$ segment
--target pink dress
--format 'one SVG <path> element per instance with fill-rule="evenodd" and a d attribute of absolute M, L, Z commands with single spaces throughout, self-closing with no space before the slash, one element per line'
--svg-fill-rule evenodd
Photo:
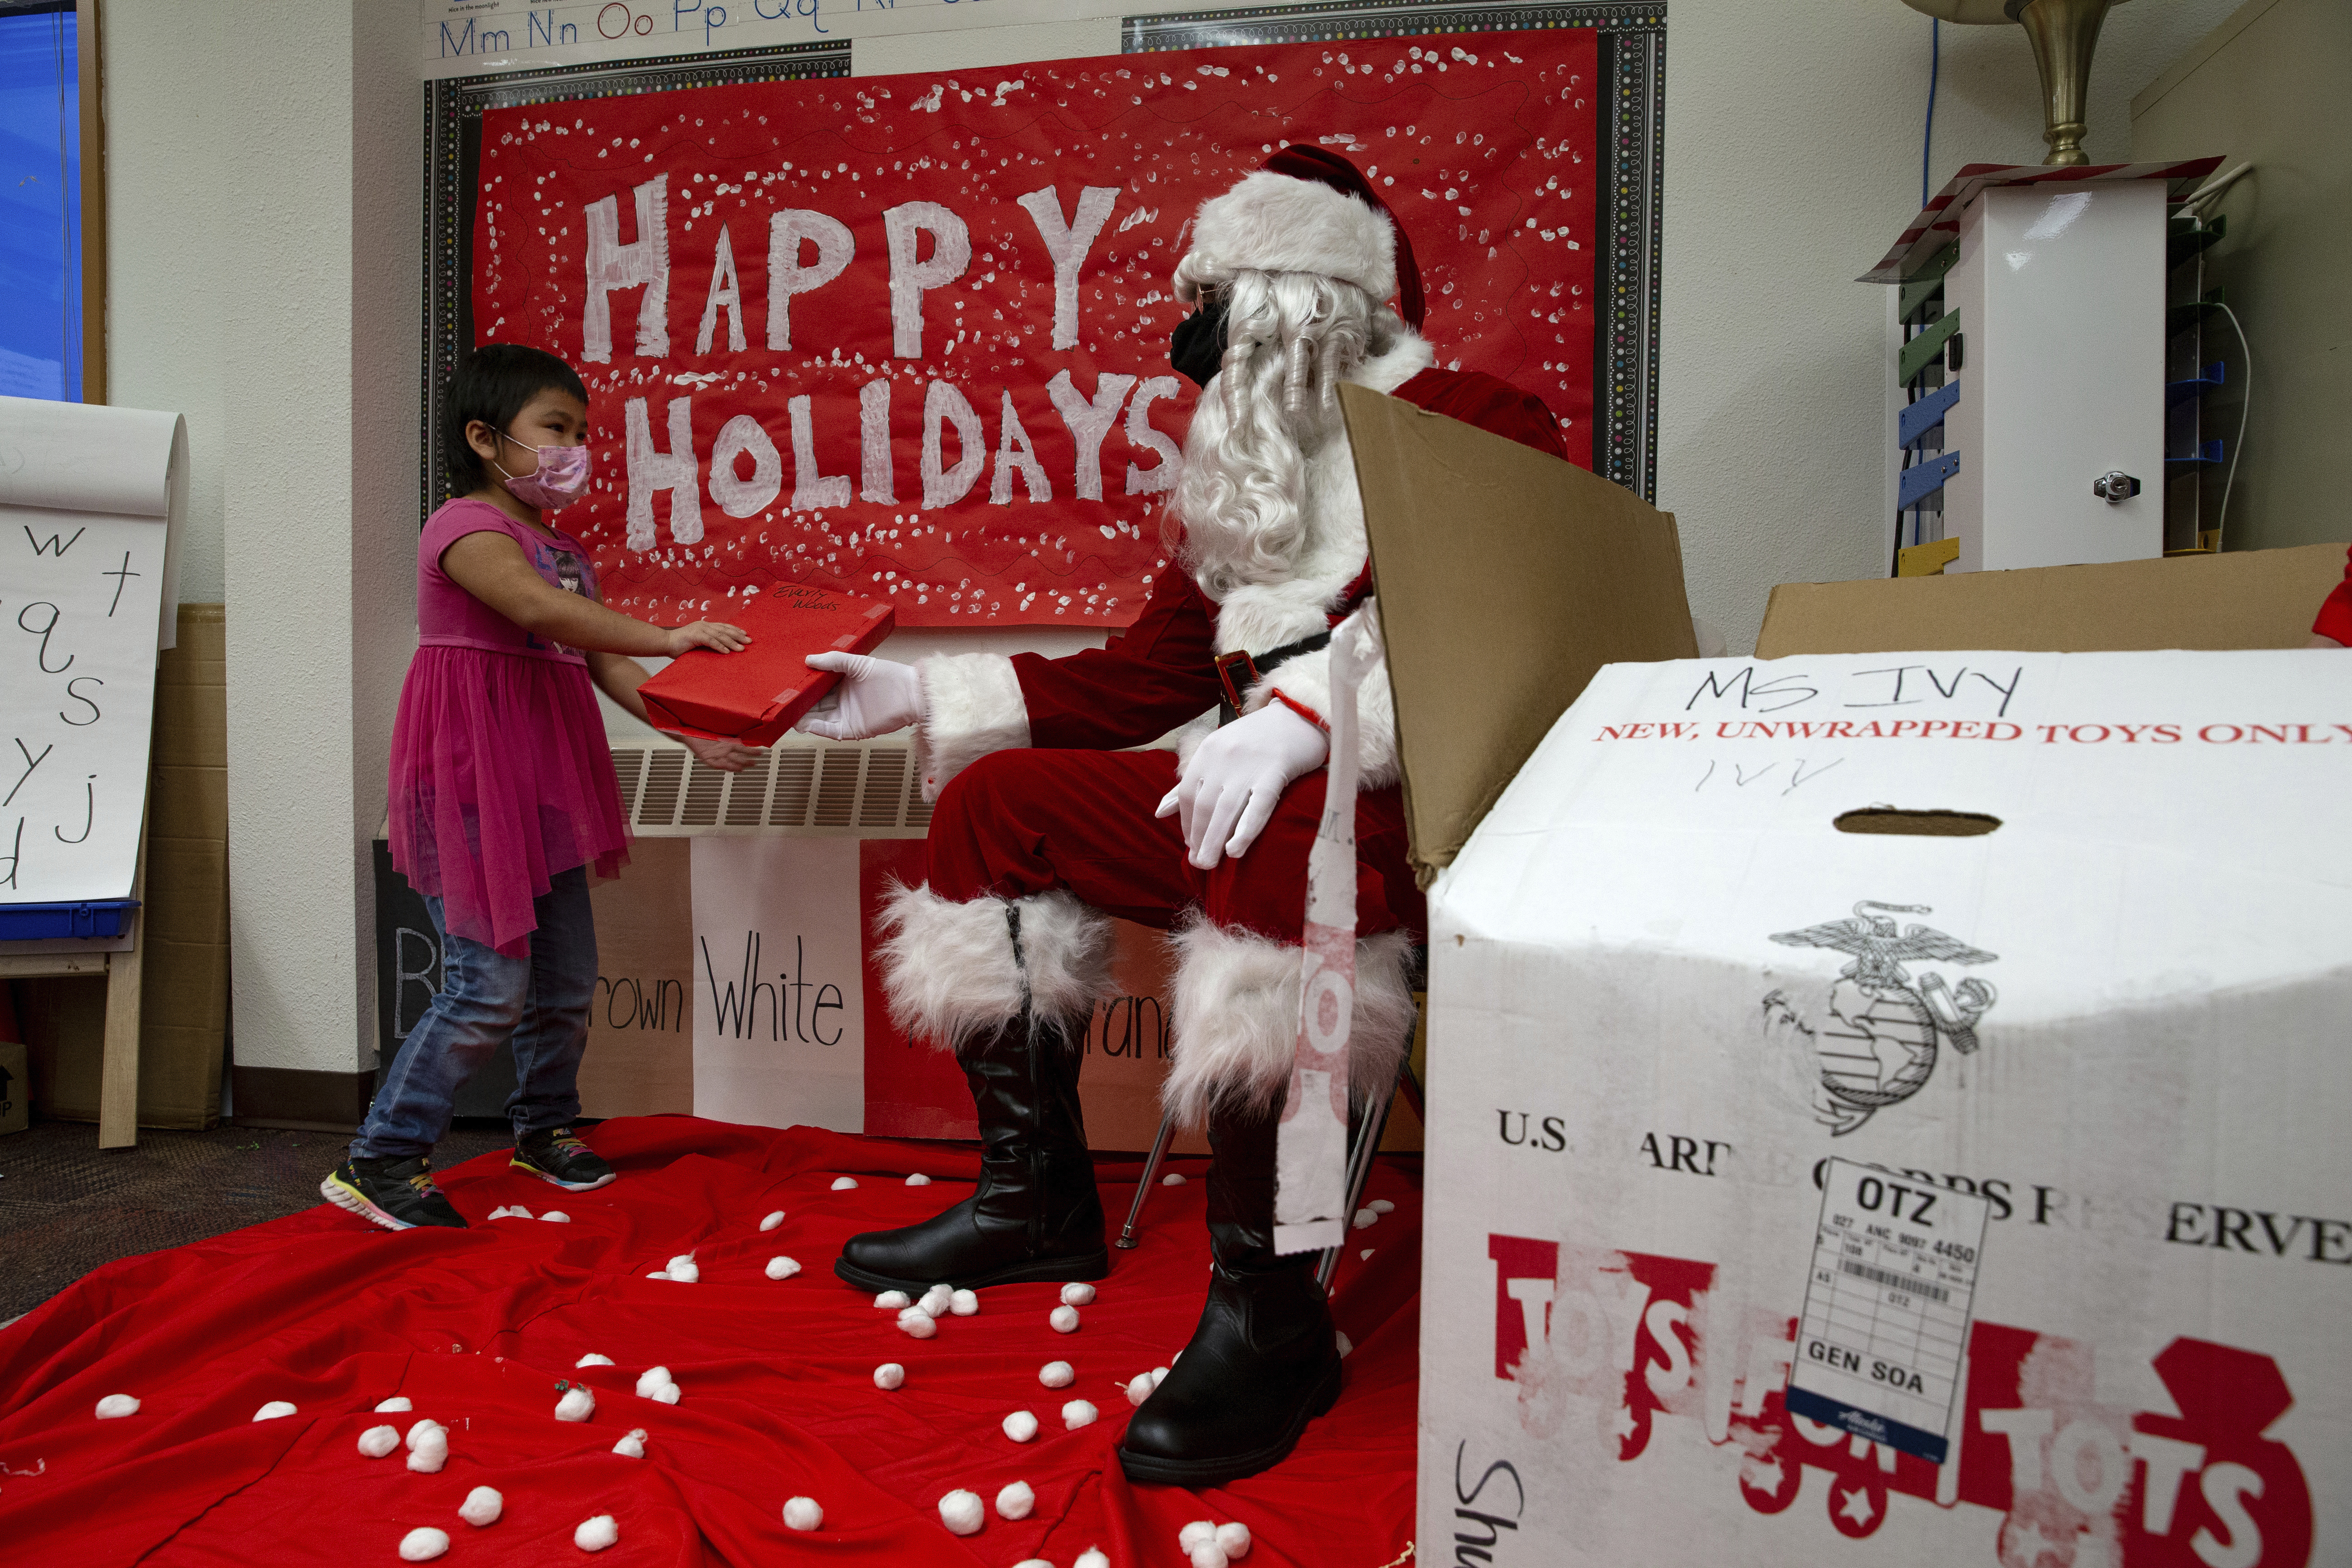
<path fill-rule="evenodd" d="M 443 899 L 445 929 L 514 957 L 524 956 L 537 921 L 532 900 L 549 890 L 551 876 L 593 861 L 600 876 L 614 875 L 625 861 L 628 837 L 599 708 L 582 653 L 530 634 L 469 594 L 441 569 L 441 555 L 460 538 L 477 531 L 502 531 L 513 538 L 542 577 L 559 588 L 593 596 L 596 579 L 585 547 L 559 530 L 551 540 L 486 501 L 460 498 L 436 510 L 423 531 L 418 548 L 418 647 L 402 690 L 393 740 L 390 775 L 390 847 L 394 865 L 421 894 Z"/>

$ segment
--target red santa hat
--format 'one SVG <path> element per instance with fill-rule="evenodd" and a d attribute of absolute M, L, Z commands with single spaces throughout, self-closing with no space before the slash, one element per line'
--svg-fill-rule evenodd
<path fill-rule="evenodd" d="M 1291 143 L 1227 192 L 1202 204 L 1195 220 L 1192 251 L 1220 268 L 1315 273 L 1353 283 L 1381 301 L 1396 297 L 1400 316 L 1418 330 L 1425 310 L 1421 280 L 1409 239 L 1368 180 L 1351 163 L 1320 147 Z"/>

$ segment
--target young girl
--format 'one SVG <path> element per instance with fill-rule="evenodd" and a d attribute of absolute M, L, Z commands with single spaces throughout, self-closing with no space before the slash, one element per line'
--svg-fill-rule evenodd
<path fill-rule="evenodd" d="M 642 721 L 644 668 L 627 655 L 677 655 L 696 647 L 731 653 L 749 642 L 741 628 L 707 621 L 666 630 L 603 607 L 587 549 L 548 520 L 587 490 L 586 394 L 578 375 L 560 359 L 530 347 L 491 343 L 473 352 L 449 385 L 446 443 L 454 499 L 427 521 L 418 546 L 418 646 L 399 700 L 390 768 L 393 861 L 424 898 L 442 941 L 445 983 L 401 1047 L 345 1160 L 320 1186 L 327 1200 L 390 1229 L 467 1225 L 430 1178 L 429 1153 L 449 1125 L 456 1089 L 509 1038 L 519 1082 L 506 1107 L 518 1140 L 512 1164 L 570 1192 L 593 1189 L 615 1175 L 572 1131 L 589 1007 L 598 970 L 586 869 L 612 876 L 625 860 L 627 837 L 604 727 L 590 681 Z M 709 766 L 739 772 L 756 753 L 731 742 L 687 742 Z"/>

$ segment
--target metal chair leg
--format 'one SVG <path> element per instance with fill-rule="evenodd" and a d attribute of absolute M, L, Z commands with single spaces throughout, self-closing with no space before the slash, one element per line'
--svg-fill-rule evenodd
<path fill-rule="evenodd" d="M 1397 1091 L 1393 1085 L 1375 1107 L 1368 1107 L 1349 1160 L 1343 1222 L 1351 1224 L 1369 1178 L 1370 1168 L 1382 1138 Z M 1317 1267 L 1317 1283 L 1328 1291 L 1336 1272 L 1342 1248 L 1336 1247 L 1323 1250 Z M 1409 1074 L 1409 1066 L 1401 1063 L 1400 1079 Z"/>
<path fill-rule="evenodd" d="M 1135 1194 L 1127 1220 L 1114 1245 L 1120 1249 L 1132 1249 L 1139 1245 L 1137 1235 L 1140 1215 L 1175 1130 L 1175 1115 L 1171 1111 L 1164 1114 Z"/>

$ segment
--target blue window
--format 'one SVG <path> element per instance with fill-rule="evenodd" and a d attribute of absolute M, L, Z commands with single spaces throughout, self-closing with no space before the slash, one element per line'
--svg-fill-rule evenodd
<path fill-rule="evenodd" d="M 77 8 L 72 0 L 0 0 L 0 395 L 79 401 L 84 394 L 83 204 L 81 187 L 81 126 Z"/>

